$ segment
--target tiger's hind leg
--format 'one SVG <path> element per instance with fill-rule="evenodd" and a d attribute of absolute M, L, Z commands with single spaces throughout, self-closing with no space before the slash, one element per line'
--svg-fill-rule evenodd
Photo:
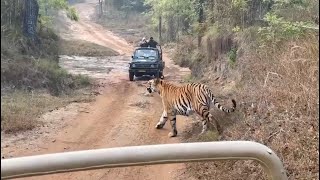
<path fill-rule="evenodd" d="M 177 136 L 176 120 L 176 115 L 174 114 L 172 115 L 171 115 L 167 118 L 169 118 L 172 129 L 172 130 L 168 135 L 169 137 L 173 137 Z"/>
<path fill-rule="evenodd" d="M 167 112 L 164 110 L 160 119 L 156 126 L 156 129 L 162 129 L 164 126 L 168 118 L 167 116 Z"/>
<path fill-rule="evenodd" d="M 209 107 L 207 106 L 201 105 L 201 106 L 197 108 L 197 114 L 201 116 L 202 118 L 202 130 L 200 134 L 200 135 L 204 134 L 207 130 L 208 129 L 209 117 L 210 112 L 209 111 Z"/>
<path fill-rule="evenodd" d="M 207 131 L 208 127 L 208 122 L 209 122 L 208 118 L 203 118 L 202 121 L 202 130 L 200 134 L 201 135 L 205 133 Z"/>
<path fill-rule="evenodd" d="M 220 135 L 221 133 L 221 128 L 219 124 L 216 120 L 217 119 L 212 118 L 212 116 L 210 112 L 209 111 L 209 110 L 204 109 L 202 115 L 202 130 L 200 134 L 201 135 L 205 133 L 208 129 L 208 123 L 213 121 L 216 129 L 217 130 Z"/>
<path fill-rule="evenodd" d="M 211 112 L 208 117 L 210 122 L 214 122 L 215 127 L 219 134 L 222 134 L 222 129 L 220 125 L 216 119 L 212 117 L 214 116 L 211 115 Z"/>

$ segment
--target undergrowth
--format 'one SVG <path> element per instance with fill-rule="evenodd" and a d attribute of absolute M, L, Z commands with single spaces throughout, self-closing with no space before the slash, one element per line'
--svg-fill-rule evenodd
<path fill-rule="evenodd" d="M 216 94 L 235 98 L 239 105 L 236 113 L 228 115 L 213 111 L 214 118 L 218 119 L 224 130 L 220 140 L 243 140 L 259 142 L 269 147 L 276 152 L 284 164 L 289 179 L 319 179 L 318 155 L 319 145 L 319 110 L 318 105 L 319 91 L 319 60 L 318 33 L 293 23 L 282 24 L 276 28 L 266 28 L 262 29 L 254 26 L 244 29 L 235 31 L 231 37 L 232 39 L 230 47 L 225 38 L 225 34 L 215 34 L 214 38 L 205 37 L 201 48 L 196 48 L 196 41 L 191 38 L 185 40 L 179 45 L 175 55 L 176 64 L 189 67 L 194 75 L 185 80 L 204 81 L 215 90 Z M 221 179 L 268 179 L 260 165 L 252 161 L 227 161 L 223 162 L 187 163 L 188 172 L 194 177 L 201 179 L 211 179 L 215 177 Z M 218 141 L 214 130 L 209 132 L 204 136 L 196 137 L 197 131 L 202 128 L 194 125 L 189 131 L 194 135 L 184 135 L 185 141 Z M 204 58 L 198 61 L 194 52 L 200 53 Z M 273 25 L 279 23 L 275 17 L 270 17 Z M 207 52 L 214 49 L 218 52 Z"/>
<path fill-rule="evenodd" d="M 52 109 L 66 105 L 76 99 L 79 101 L 86 96 L 82 95 L 81 93 L 77 94 L 78 90 L 90 86 L 92 81 L 89 77 L 81 75 L 71 75 L 64 69 L 59 66 L 58 59 L 61 50 L 58 44 L 61 41 L 55 33 L 49 29 L 44 29 L 39 32 L 39 37 L 40 43 L 36 44 L 24 38 L 21 34 L 17 33 L 13 39 L 11 33 L 1 34 L 1 130 L 7 133 L 16 133 L 14 132 L 29 130 L 41 124 L 41 122 L 37 120 L 40 115 Z"/>
<path fill-rule="evenodd" d="M 12 87 L 16 89 L 36 89 L 43 88 L 48 90 L 53 95 L 58 95 L 69 92 L 70 90 L 80 88 L 90 84 L 89 78 L 81 75 L 71 75 L 58 65 L 58 56 L 62 51 L 63 47 L 67 48 L 67 45 L 60 47 L 59 44 L 63 41 L 50 28 L 39 32 L 40 43 L 36 44 L 21 36 L 16 37 L 17 41 L 13 41 L 9 38 L 10 36 L 3 35 L 1 38 L 2 47 L 1 45 L 1 81 L 2 87 Z M 83 49 L 87 47 L 83 45 L 83 48 L 79 47 L 77 49 Z"/>

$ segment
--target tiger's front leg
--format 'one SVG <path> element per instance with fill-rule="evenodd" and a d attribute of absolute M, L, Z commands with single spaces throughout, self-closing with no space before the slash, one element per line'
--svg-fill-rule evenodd
<path fill-rule="evenodd" d="M 162 129 L 164 126 L 168 118 L 167 116 L 167 112 L 164 110 L 160 119 L 156 126 L 156 129 Z"/>

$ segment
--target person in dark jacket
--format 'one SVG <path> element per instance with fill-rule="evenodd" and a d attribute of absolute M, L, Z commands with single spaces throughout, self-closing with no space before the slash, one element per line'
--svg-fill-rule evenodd
<path fill-rule="evenodd" d="M 159 44 L 152 38 L 154 37 L 150 37 L 149 41 L 148 42 L 149 47 L 157 48 L 155 47 Z"/>

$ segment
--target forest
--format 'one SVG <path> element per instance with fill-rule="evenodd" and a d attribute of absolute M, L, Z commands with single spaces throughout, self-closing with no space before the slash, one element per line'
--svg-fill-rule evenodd
<path fill-rule="evenodd" d="M 174 48 L 170 55 L 177 65 L 190 68 L 192 74 L 185 78 L 184 82 L 203 82 L 213 88 L 222 98 L 232 94 L 239 102 L 238 114 L 226 118 L 232 125 L 225 123 L 228 128 L 224 132 L 223 140 L 248 140 L 263 143 L 275 151 L 284 163 L 289 179 L 319 179 L 319 75 L 319 0 L 97 0 L 98 22 L 121 21 L 129 30 L 129 24 L 135 24 L 140 31 L 141 37 L 137 37 L 131 42 L 136 43 L 144 36 L 152 36 L 166 49 Z M 26 91 L 46 88 L 54 97 L 69 93 L 71 89 L 75 89 L 90 85 L 88 77 L 71 75 L 57 65 L 60 41 L 58 36 L 52 31 L 52 21 L 56 11 L 64 11 L 71 20 L 76 21 L 80 18 L 72 4 L 82 1 L 51 0 L 1 0 L 1 107 L 6 99 L 3 91 L 15 89 Z M 231 179 L 235 177 L 253 179 L 265 177 L 262 168 L 252 161 L 246 161 L 244 170 L 242 161 L 187 163 L 188 168 L 193 176 L 199 179 L 210 179 L 210 177 L 218 177 L 222 179 Z M 27 126 L 25 124 L 12 128 L 5 120 L 12 116 L 5 117 L 1 109 L 1 130 L 15 131 L 22 128 L 31 129 L 34 125 Z M 201 139 L 186 135 L 185 141 L 217 141 L 216 133 L 210 133 Z M 224 118 L 220 112 L 214 112 L 215 117 Z M 17 122 L 22 117 L 15 117 Z M 38 112 L 32 116 L 38 116 Z"/>

